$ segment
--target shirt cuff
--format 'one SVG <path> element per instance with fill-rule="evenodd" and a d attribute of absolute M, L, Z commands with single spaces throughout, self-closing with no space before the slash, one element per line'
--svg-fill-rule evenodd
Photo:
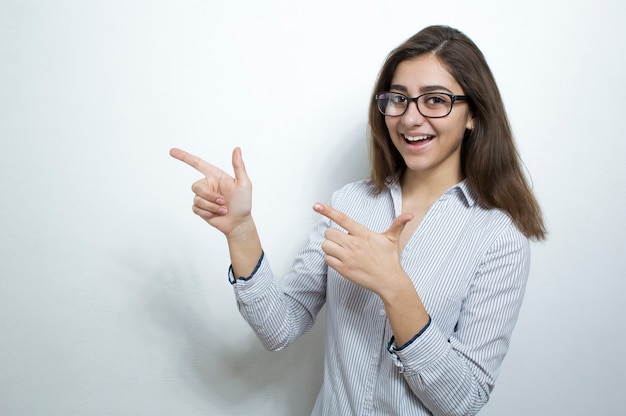
<path fill-rule="evenodd" d="M 261 255 L 255 267 L 250 276 L 246 277 L 239 277 L 235 280 L 234 272 L 232 267 L 232 263 L 229 267 L 228 272 L 228 279 L 231 284 L 231 285 L 235 285 L 238 279 L 239 280 L 246 281 L 251 279 L 256 273 L 259 269 L 264 258 L 264 252 L 262 251 Z"/>
<path fill-rule="evenodd" d="M 423 333 L 424 333 L 431 323 L 431 318 L 429 315 L 429 319 L 426 325 L 412 338 L 404 344 L 402 346 L 398 347 L 395 346 L 395 336 L 392 336 L 391 340 L 390 340 L 388 345 L 388 349 L 391 353 L 391 350 L 396 351 L 400 351 L 404 349 L 411 344 Z"/>
<path fill-rule="evenodd" d="M 451 347 L 437 327 L 430 322 L 420 333 L 407 343 L 398 348 L 394 343 L 394 338 L 389 343 L 387 349 L 395 366 L 398 367 L 400 372 L 408 376 L 418 373 L 422 371 L 445 355 Z"/>
<path fill-rule="evenodd" d="M 243 304 L 252 304 L 258 300 L 274 285 L 276 285 L 267 257 L 262 253 L 257 265 L 250 276 L 237 278 L 235 281 L 231 265 L 229 269 L 229 281 L 234 290 L 237 300 Z"/>

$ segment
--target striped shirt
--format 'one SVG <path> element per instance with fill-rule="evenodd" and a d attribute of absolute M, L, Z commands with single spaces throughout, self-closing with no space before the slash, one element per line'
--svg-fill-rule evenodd
<path fill-rule="evenodd" d="M 395 345 L 382 302 L 376 294 L 351 282 L 326 265 L 321 247 L 325 229 L 338 226 L 324 216 L 311 232 L 308 245 L 296 258 L 290 272 L 282 279 L 274 278 L 267 256 L 263 255 L 251 276 L 233 281 L 232 267 L 229 274 L 241 313 L 267 349 L 281 350 L 311 328 L 320 309 L 326 304 L 326 334 L 323 384 L 313 410 L 312 415 L 475 415 L 487 401 L 507 350 L 521 304 L 529 271 L 530 247 L 528 239 L 515 227 L 507 214 L 497 209 L 484 209 L 464 180 L 448 190 L 431 207 L 401 253 L 401 264 L 413 282 L 432 322 L 420 335 L 401 347 Z M 385 232 L 402 209 L 401 187 L 394 181 L 377 196 L 370 181 L 360 181 L 345 186 L 333 194 L 332 205 L 375 232 Z"/>

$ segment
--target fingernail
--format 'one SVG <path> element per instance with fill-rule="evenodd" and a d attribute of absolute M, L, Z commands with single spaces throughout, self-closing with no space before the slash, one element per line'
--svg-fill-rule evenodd
<path fill-rule="evenodd" d="M 216 201 L 216 203 L 220 205 L 224 205 L 225 202 L 224 199 L 220 198 L 219 197 Z"/>
<path fill-rule="evenodd" d="M 322 211 L 323 209 L 323 205 L 318 203 L 315 203 L 313 207 L 314 210 L 317 211 Z"/>

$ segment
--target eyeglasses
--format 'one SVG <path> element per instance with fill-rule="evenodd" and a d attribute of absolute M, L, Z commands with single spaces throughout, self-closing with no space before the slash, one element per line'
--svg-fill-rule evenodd
<path fill-rule="evenodd" d="M 408 97 L 404 94 L 393 92 L 382 92 L 375 95 L 378 109 L 383 115 L 392 117 L 401 116 L 405 114 L 411 102 L 415 102 L 419 113 L 425 117 L 432 118 L 440 118 L 445 117 L 451 113 L 453 105 L 457 101 L 468 101 L 469 97 L 462 95 L 457 95 L 441 92 L 426 93 L 413 98 Z"/>

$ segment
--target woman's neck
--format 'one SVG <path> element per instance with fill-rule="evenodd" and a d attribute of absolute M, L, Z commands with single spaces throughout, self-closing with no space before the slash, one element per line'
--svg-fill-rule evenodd
<path fill-rule="evenodd" d="M 403 197 L 408 198 L 418 198 L 422 200 L 429 200 L 433 201 L 439 198 L 444 192 L 464 179 L 460 168 L 452 172 L 418 172 L 407 169 L 401 176 L 400 181 Z"/>

